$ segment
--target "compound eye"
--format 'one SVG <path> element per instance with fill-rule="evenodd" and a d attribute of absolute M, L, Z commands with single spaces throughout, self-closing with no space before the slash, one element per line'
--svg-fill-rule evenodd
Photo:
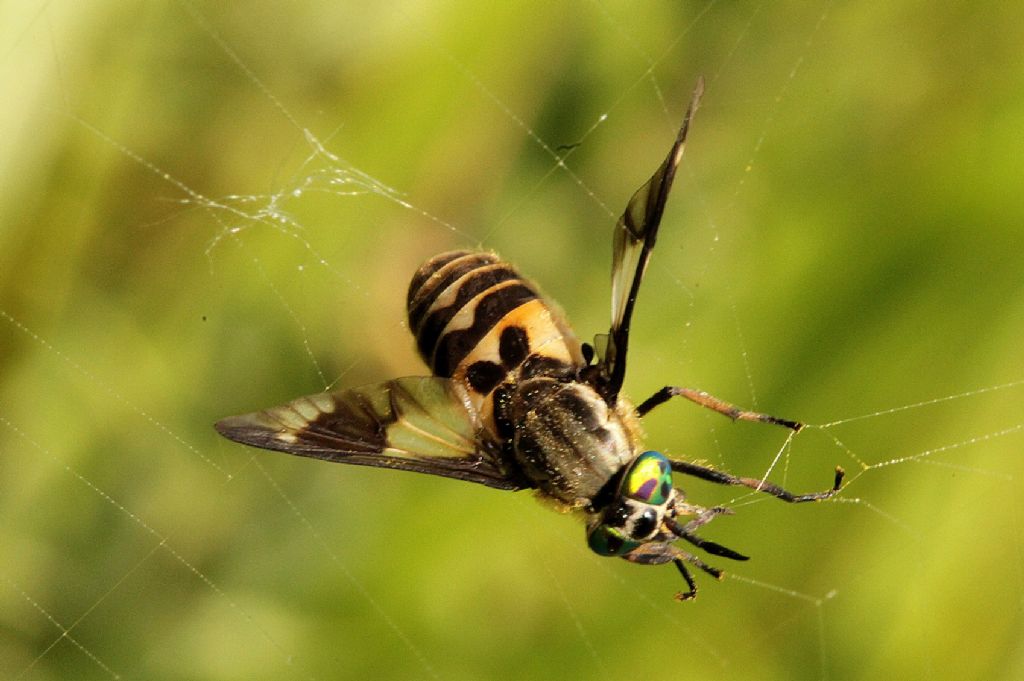
<path fill-rule="evenodd" d="M 656 451 L 647 451 L 637 457 L 631 465 L 623 480 L 622 495 L 634 500 L 653 505 L 662 505 L 667 503 L 672 493 L 672 487 L 671 464 L 665 456 Z"/>
<path fill-rule="evenodd" d="M 637 548 L 641 543 L 628 538 L 619 529 L 606 524 L 602 524 L 593 528 L 588 534 L 588 546 L 596 553 L 603 556 L 622 556 Z"/>

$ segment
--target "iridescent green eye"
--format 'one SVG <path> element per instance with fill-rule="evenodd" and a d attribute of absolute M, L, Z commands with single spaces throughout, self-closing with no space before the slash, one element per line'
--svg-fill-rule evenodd
<path fill-rule="evenodd" d="M 605 556 L 620 556 L 629 553 L 643 543 L 628 538 L 618 529 L 602 523 L 591 530 L 588 536 L 588 545 L 595 553 Z"/>
<path fill-rule="evenodd" d="M 667 458 L 659 452 L 647 451 L 637 457 L 626 474 L 623 483 L 621 494 L 626 497 L 649 504 L 659 506 L 665 504 L 668 500 L 672 491 L 672 485 L 671 466 Z"/>

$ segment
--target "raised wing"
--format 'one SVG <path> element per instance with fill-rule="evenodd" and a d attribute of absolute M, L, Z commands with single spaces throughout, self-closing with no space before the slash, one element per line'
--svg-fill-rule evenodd
<path fill-rule="evenodd" d="M 406 377 L 357 388 L 305 396 L 283 405 L 247 414 L 225 418 L 215 424 L 216 430 L 225 437 L 242 444 L 335 462 L 412 471 L 470 481 L 500 489 L 513 490 L 528 487 L 503 460 L 499 446 L 484 436 L 461 386 L 450 379 L 435 377 Z"/>
<path fill-rule="evenodd" d="M 609 336 L 599 336 L 595 343 L 601 364 L 602 384 L 599 389 L 608 404 L 614 404 L 624 381 L 630 321 L 639 288 L 654 245 L 666 202 L 679 164 L 682 158 L 690 121 L 697 109 L 704 89 L 704 82 L 702 77 L 698 82 L 674 144 L 663 163 L 648 181 L 635 192 L 615 227 L 613 239 L 612 294 L 612 319 Z"/>

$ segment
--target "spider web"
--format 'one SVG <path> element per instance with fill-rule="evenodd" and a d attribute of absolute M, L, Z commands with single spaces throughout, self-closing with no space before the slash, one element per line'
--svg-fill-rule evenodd
<path fill-rule="evenodd" d="M 3 116 L 0 258 L 0 510 L 0 667 L 5 677 L 26 679 L 331 678 L 622 678 L 655 656 L 659 676 L 697 678 L 1020 678 L 1024 585 L 1020 494 L 1024 372 L 1017 349 L 1024 325 L 1020 278 L 1020 29 L 996 8 L 932 9 L 925 22 L 909 3 L 875 8 L 777 7 L 771 4 L 565 2 L 498 10 L 466 4 L 388 6 L 247 3 L 243 9 L 185 3 L 64 7 L 27 2 L 4 7 L 1 69 L 10 101 Z M 811 424 L 794 438 L 767 426 L 732 424 L 689 404 L 667 404 L 644 419 L 651 447 L 807 492 L 828 487 L 835 464 L 847 468 L 847 487 L 834 501 L 800 507 L 682 479 L 691 500 L 734 508 L 702 534 L 753 557 L 747 564 L 708 561 L 729 572 L 723 584 L 699 574 L 700 598 L 679 606 L 676 572 L 599 559 L 588 552 L 577 522 L 550 513 L 530 498 L 424 477 L 328 465 L 244 449 L 216 439 L 212 420 L 328 387 L 356 385 L 422 371 L 403 321 L 408 274 L 425 258 L 449 247 L 491 247 L 516 264 L 564 307 L 583 338 L 607 328 L 610 226 L 633 189 L 651 174 L 671 140 L 698 74 L 709 82 L 636 315 L 627 391 L 640 400 L 667 382 L 699 387 L 735 402 Z"/>

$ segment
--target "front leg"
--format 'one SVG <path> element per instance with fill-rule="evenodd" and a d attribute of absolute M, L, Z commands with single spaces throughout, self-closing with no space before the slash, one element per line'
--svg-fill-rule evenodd
<path fill-rule="evenodd" d="M 639 416 L 643 416 L 656 407 L 666 402 L 673 397 L 682 397 L 726 416 L 734 420 L 753 421 L 783 426 L 798 432 L 804 427 L 802 423 L 765 414 L 741 409 L 732 404 L 699 390 L 673 386 L 665 386 L 638 406 L 636 410 Z"/>
<path fill-rule="evenodd" d="M 669 543 L 651 542 L 640 546 L 621 558 L 638 564 L 655 565 L 671 562 L 675 564 L 688 587 L 687 592 L 679 592 L 675 595 L 676 599 L 682 601 L 691 600 L 696 597 L 697 589 L 695 581 L 685 566 L 684 561 L 691 564 L 719 580 L 724 576 L 722 571 L 706 564 L 696 556 L 681 550 Z"/>

